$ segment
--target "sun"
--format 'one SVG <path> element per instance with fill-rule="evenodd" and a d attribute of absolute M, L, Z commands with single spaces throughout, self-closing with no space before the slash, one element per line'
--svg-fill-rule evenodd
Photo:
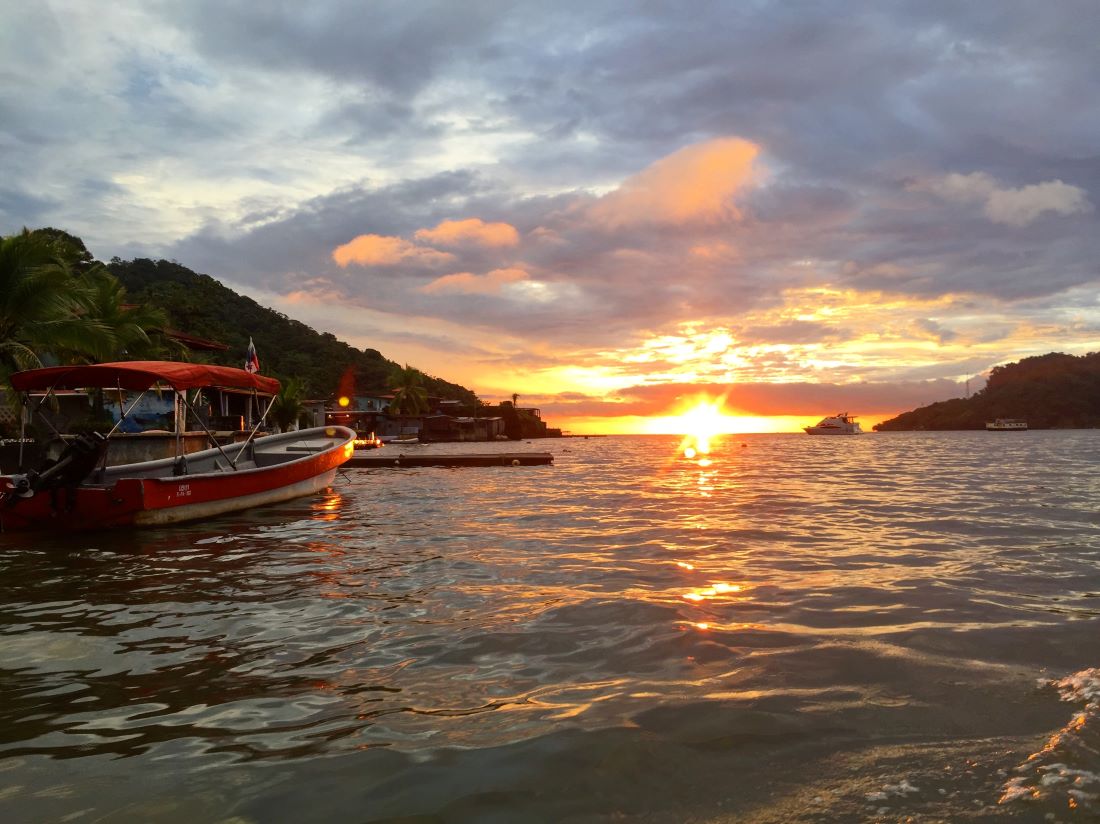
<path fill-rule="evenodd" d="M 719 435 L 750 434 L 800 433 L 806 422 L 806 416 L 747 414 L 738 409 L 727 406 L 727 394 L 713 395 L 701 392 L 684 399 L 672 410 L 672 414 L 617 419 L 620 428 L 602 430 L 614 434 L 683 435 L 689 440 L 699 437 L 709 440 Z"/>
<path fill-rule="evenodd" d="M 709 438 L 721 434 L 737 431 L 737 425 L 741 418 L 726 411 L 724 404 L 725 398 L 714 398 L 706 396 L 698 396 L 684 403 L 676 414 L 648 418 L 646 431 L 651 434 L 678 434 Z"/>
<path fill-rule="evenodd" d="M 679 416 L 683 424 L 683 434 L 692 436 L 700 443 L 708 441 L 716 435 L 727 431 L 729 422 L 722 410 L 722 400 L 716 401 L 700 401 L 694 406 Z"/>
<path fill-rule="evenodd" d="M 715 399 L 704 397 L 690 401 L 686 409 L 675 416 L 660 419 L 663 431 L 685 435 L 681 448 L 686 457 L 693 458 L 698 454 L 705 455 L 710 452 L 711 441 L 714 437 L 732 431 L 735 419 L 724 411 L 724 398 Z"/>

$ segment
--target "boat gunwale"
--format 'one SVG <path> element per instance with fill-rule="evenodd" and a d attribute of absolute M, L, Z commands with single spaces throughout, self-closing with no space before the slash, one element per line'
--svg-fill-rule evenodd
<path fill-rule="evenodd" d="M 186 472 L 179 475 L 159 474 L 150 475 L 145 473 L 161 469 L 173 470 L 182 458 L 185 465 L 190 461 L 199 462 L 218 459 L 226 448 L 217 446 L 185 455 L 117 465 L 105 468 L 100 479 L 94 483 L 82 482 L 77 488 L 109 488 L 119 481 L 127 479 L 174 482 L 182 479 L 223 478 L 229 475 L 240 475 L 267 471 L 280 467 L 290 467 L 304 460 L 347 446 L 356 436 L 353 430 L 342 426 L 327 426 L 264 436 L 244 445 L 240 452 L 249 452 L 253 456 L 245 459 L 253 464 L 245 468 L 230 467 L 199 472 Z M 255 463 L 254 453 L 269 451 L 275 454 L 279 451 L 264 448 L 276 445 L 275 440 L 284 441 L 289 445 L 296 441 L 310 439 L 301 437 L 302 433 L 320 433 L 333 442 L 316 450 L 305 451 L 284 461 L 266 467 Z M 336 440 L 336 434 L 340 430 L 347 434 L 342 440 Z M 228 444 L 228 448 L 231 452 L 237 444 Z M 293 454 L 284 447 L 284 454 Z"/>

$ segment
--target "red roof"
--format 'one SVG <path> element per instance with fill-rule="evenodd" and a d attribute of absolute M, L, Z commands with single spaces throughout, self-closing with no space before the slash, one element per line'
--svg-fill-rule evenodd
<path fill-rule="evenodd" d="M 11 384 L 18 391 L 99 387 L 105 388 L 118 387 L 130 390 L 144 390 L 159 382 L 167 384 L 178 390 L 206 387 L 253 389 L 266 394 L 276 395 L 281 387 L 278 380 L 231 367 L 164 361 L 134 361 L 89 365 L 51 367 L 14 373 L 11 377 Z"/>

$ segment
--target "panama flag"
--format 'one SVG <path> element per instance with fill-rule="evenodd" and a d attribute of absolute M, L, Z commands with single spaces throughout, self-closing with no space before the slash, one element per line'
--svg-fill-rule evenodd
<path fill-rule="evenodd" d="M 252 339 L 250 336 L 247 352 L 245 368 L 249 373 L 258 373 L 260 369 L 260 365 L 255 347 Z"/>

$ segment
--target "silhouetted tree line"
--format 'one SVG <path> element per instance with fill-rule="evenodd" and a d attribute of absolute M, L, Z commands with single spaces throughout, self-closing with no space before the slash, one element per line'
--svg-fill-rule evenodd
<path fill-rule="evenodd" d="M 142 259 L 124 261 L 114 257 L 109 264 L 110 271 L 126 286 L 132 299 L 164 308 L 174 330 L 228 345 L 229 351 L 209 353 L 205 360 L 232 366 L 242 366 L 250 335 L 259 353 L 263 373 L 284 380 L 294 377 L 301 379 L 307 396 L 324 397 L 342 390 L 358 393 L 389 392 L 394 388 L 394 382 L 406 369 L 371 347 L 360 351 L 327 332 L 320 333 L 305 324 L 235 292 L 208 275 L 196 273 L 174 261 Z M 477 396 L 467 388 L 424 374 L 422 384 L 428 395 L 461 401 L 472 410 Z M 344 375 L 351 369 L 350 387 Z"/>
<path fill-rule="evenodd" d="M 1049 353 L 993 368 L 984 389 L 969 398 L 958 398 L 931 404 L 905 413 L 875 426 L 875 430 L 886 431 L 983 429 L 986 422 L 999 418 L 1014 418 L 1027 420 L 1029 428 L 1100 428 L 1100 352 L 1077 356 L 1060 353 Z"/>
<path fill-rule="evenodd" d="M 0 237 L 0 389 L 12 372 L 46 365 L 144 359 L 193 360 L 242 367 L 250 335 L 260 352 L 263 373 L 280 379 L 286 385 L 293 380 L 297 396 L 325 397 L 339 390 L 352 393 L 411 392 L 460 401 L 473 412 L 477 398 L 469 389 L 401 366 L 372 349 L 358 350 L 329 333 L 320 333 L 229 289 L 207 275 L 198 274 L 177 263 L 164 260 L 112 260 L 107 266 L 96 260 L 80 238 L 51 227 Z M 172 332 L 208 339 L 229 346 L 226 351 L 188 350 Z"/>

